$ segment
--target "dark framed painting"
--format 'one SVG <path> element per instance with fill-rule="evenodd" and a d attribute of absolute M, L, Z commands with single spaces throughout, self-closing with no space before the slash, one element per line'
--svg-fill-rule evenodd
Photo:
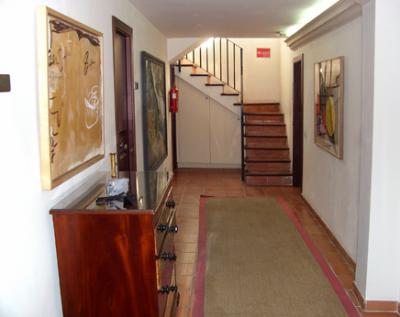
<path fill-rule="evenodd" d="M 143 127 L 144 147 L 144 170 L 157 170 L 158 168 L 166 158 L 168 153 L 167 144 L 166 92 L 165 71 L 165 63 L 161 60 L 143 51 L 141 54 L 142 78 Z"/>
<path fill-rule="evenodd" d="M 344 96 L 344 56 L 331 59 L 316 63 L 314 69 L 314 132 L 315 144 L 327 151 L 339 159 L 343 159 L 343 146 Z"/>

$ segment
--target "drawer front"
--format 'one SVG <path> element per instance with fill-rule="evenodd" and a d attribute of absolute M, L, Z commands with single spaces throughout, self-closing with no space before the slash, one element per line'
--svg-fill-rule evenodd
<path fill-rule="evenodd" d="M 174 237 L 176 233 L 175 231 L 168 231 L 165 235 L 162 245 L 156 257 L 157 258 L 156 262 L 157 270 L 157 285 L 161 287 L 163 285 L 167 283 L 170 279 L 172 270 L 171 265 L 175 263 L 177 258 L 176 257 L 174 243 Z M 169 224 L 169 228 L 176 228 L 176 217 L 174 213 L 173 216 Z"/>
<path fill-rule="evenodd" d="M 172 197 L 172 191 L 171 191 L 164 202 L 162 207 L 159 209 L 154 230 L 155 242 L 156 265 L 159 317 L 175 316 L 176 306 L 178 298 L 178 291 L 175 276 L 175 266 L 176 258 L 174 244 L 174 237 L 178 230 L 176 222 L 176 210 L 175 203 Z"/>
<path fill-rule="evenodd" d="M 173 197 L 173 192 L 171 188 L 170 190 L 156 211 L 155 216 L 155 226 L 157 226 L 157 224 L 167 223 L 171 215 L 171 210 L 175 209 L 176 202 L 175 201 Z"/>
<path fill-rule="evenodd" d="M 176 312 L 176 308 L 178 304 L 179 294 L 178 285 L 177 287 L 176 280 L 175 269 L 175 265 L 173 265 L 170 279 L 169 279 L 167 284 L 164 285 L 164 291 L 158 293 L 158 297 L 159 317 L 171 317 L 175 316 Z"/>
<path fill-rule="evenodd" d="M 155 252 L 157 256 L 160 254 L 164 241 L 165 237 L 170 233 L 174 233 L 177 232 L 176 219 L 175 221 L 176 215 L 175 217 L 176 209 L 174 208 L 170 208 L 166 207 L 163 211 L 163 215 L 160 218 L 154 230 L 155 242 Z"/>

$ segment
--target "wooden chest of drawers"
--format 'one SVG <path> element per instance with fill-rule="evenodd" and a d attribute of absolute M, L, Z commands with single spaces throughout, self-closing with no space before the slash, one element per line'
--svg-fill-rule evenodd
<path fill-rule="evenodd" d="M 162 317 L 175 316 L 175 311 L 179 301 L 179 292 L 175 277 L 175 259 L 174 238 L 178 230 L 175 214 L 175 205 L 171 183 L 171 176 L 163 178 L 163 182 L 156 181 L 158 188 L 150 194 L 138 189 L 138 209 L 119 210 L 95 207 L 93 200 L 102 193 L 101 186 L 89 193 L 86 197 L 63 207 L 58 206 L 51 210 L 54 226 L 63 310 L 64 317 Z"/>

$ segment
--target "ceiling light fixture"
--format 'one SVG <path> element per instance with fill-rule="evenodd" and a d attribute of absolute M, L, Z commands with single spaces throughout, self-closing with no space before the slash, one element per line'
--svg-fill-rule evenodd
<path fill-rule="evenodd" d="M 323 12 L 336 3 L 339 0 L 319 0 L 313 5 L 302 12 L 301 13 L 298 18 L 298 23 L 292 25 L 286 29 L 284 33 L 288 36 L 290 36 L 297 32 L 299 30 L 306 24 L 318 16 Z"/>

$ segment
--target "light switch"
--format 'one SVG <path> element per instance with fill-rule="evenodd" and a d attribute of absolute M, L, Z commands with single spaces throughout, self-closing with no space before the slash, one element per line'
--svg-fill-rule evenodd
<path fill-rule="evenodd" d="M 11 90 L 10 81 L 10 75 L 8 74 L 0 74 L 0 92 L 9 92 Z"/>

